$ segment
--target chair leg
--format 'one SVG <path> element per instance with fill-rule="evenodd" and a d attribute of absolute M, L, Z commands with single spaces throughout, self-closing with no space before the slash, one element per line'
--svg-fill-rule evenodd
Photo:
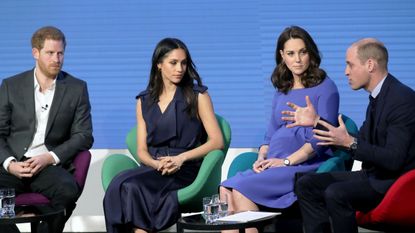
<path fill-rule="evenodd" d="M 31 222 L 31 232 L 33 233 L 37 233 L 38 231 L 39 222 Z"/>

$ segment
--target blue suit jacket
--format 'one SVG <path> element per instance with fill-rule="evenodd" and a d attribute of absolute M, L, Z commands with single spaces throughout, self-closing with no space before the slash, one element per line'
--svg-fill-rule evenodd
<path fill-rule="evenodd" d="M 371 184 L 375 190 L 381 193 L 385 193 L 392 184 L 399 176 L 415 167 L 415 92 L 410 88 L 400 82 L 389 73 L 384 82 L 380 92 L 376 99 L 377 100 L 373 131 L 374 132 L 370 132 L 369 125 L 369 109 L 367 110 L 366 119 L 360 129 L 358 139 L 358 148 L 354 153 L 354 159 L 362 162 L 362 167 L 369 175 Z M 372 143 L 369 142 L 372 136 Z"/>

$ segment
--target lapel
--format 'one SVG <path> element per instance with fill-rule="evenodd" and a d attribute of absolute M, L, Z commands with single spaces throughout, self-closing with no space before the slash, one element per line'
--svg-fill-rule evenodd
<path fill-rule="evenodd" d="M 64 76 L 62 72 L 60 72 L 57 77 L 55 91 L 50 111 L 45 134 L 45 138 L 46 138 L 52 126 L 57 114 L 59 110 L 66 91 L 66 81 Z"/>
<path fill-rule="evenodd" d="M 33 129 L 34 129 L 36 116 L 35 108 L 34 91 L 34 69 L 30 70 L 32 71 L 27 72 L 23 79 L 22 85 L 21 87 L 21 91 L 23 94 L 25 109 L 27 110 L 28 116 L 30 116 L 32 120 L 33 125 Z"/>

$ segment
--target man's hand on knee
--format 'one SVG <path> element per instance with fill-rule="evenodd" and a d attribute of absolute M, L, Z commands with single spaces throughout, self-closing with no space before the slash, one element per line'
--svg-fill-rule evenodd
<path fill-rule="evenodd" d="M 42 170 L 46 167 L 55 163 L 55 161 L 53 157 L 50 153 L 45 153 L 34 157 L 32 157 L 25 162 L 28 162 L 30 164 L 31 172 L 34 175 L 41 171 Z"/>
<path fill-rule="evenodd" d="M 26 177 L 33 177 L 32 170 L 29 163 L 25 161 L 23 162 L 21 162 L 11 161 L 8 167 L 8 172 L 13 175 L 19 178 L 20 179 Z"/>

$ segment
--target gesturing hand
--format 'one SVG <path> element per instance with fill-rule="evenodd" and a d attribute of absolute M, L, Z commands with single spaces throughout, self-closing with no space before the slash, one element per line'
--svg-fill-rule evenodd
<path fill-rule="evenodd" d="M 291 128 L 297 126 L 315 126 L 320 117 L 317 114 L 312 103 L 311 102 L 309 96 L 305 96 L 306 103 L 306 107 L 301 107 L 293 103 L 289 102 L 286 104 L 290 107 L 296 111 L 282 111 L 282 115 L 288 115 L 281 118 L 282 120 L 292 122 L 292 123 L 286 125 L 287 128 Z"/>
<path fill-rule="evenodd" d="M 321 141 L 316 144 L 319 145 L 333 145 L 345 147 L 349 147 L 349 145 L 353 142 L 353 138 L 354 137 L 350 136 L 340 114 L 338 117 L 339 126 L 335 127 L 325 121 L 319 120 L 318 123 L 327 128 L 327 131 L 323 130 L 314 129 L 313 132 L 315 133 L 314 137 Z"/>

